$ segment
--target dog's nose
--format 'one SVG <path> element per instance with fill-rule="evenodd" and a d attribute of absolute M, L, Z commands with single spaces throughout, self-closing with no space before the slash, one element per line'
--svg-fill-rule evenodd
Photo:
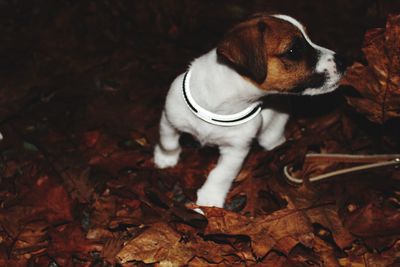
<path fill-rule="evenodd" d="M 344 73 L 346 69 L 349 65 L 345 58 L 337 54 L 335 54 L 334 57 L 334 61 L 336 65 L 338 71 L 342 73 Z"/>

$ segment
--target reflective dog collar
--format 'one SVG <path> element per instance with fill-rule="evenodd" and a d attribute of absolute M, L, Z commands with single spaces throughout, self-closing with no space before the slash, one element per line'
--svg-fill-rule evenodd
<path fill-rule="evenodd" d="M 195 115 L 202 120 L 214 125 L 225 126 L 234 126 L 242 124 L 249 121 L 258 115 L 262 109 L 261 106 L 261 102 L 254 103 L 245 109 L 237 113 L 233 114 L 226 115 L 216 114 L 205 109 L 200 106 L 194 99 L 191 94 L 189 82 L 190 82 L 191 73 L 190 68 L 184 75 L 182 87 L 183 97 L 188 107 L 192 112 Z"/>

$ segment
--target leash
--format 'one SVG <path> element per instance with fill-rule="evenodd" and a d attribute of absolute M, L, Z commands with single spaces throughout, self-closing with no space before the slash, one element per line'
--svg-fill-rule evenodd
<path fill-rule="evenodd" d="M 312 153 L 306 155 L 306 159 L 310 159 L 310 161 L 314 161 L 334 163 L 366 163 L 361 165 L 342 169 L 326 173 L 312 177 L 308 179 L 311 182 L 316 182 L 340 176 L 345 174 L 356 173 L 376 169 L 388 167 L 393 166 L 400 166 L 400 154 L 387 154 L 365 155 L 336 154 L 316 154 Z M 291 182 L 295 184 L 302 184 L 304 179 L 297 178 L 291 175 L 292 167 L 288 165 L 286 165 L 283 170 L 285 177 Z"/>

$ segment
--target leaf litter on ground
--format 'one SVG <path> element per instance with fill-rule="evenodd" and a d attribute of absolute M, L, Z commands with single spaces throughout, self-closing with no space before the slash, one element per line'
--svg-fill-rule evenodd
<path fill-rule="evenodd" d="M 168 14 L 175 11 L 176 7 L 150 1 L 120 1 L 117 6 L 105 1 L 71 4 L 54 3 L 35 7 L 33 12 L 14 1 L 15 8 L 32 19 L 30 39 L 45 22 L 55 20 L 40 35 L 39 41 L 31 43 L 34 57 L 15 63 L 25 74 L 12 82 L 13 73 L 0 91 L 3 103 L 0 112 L 2 134 L 0 172 L 0 266 L 88 266 L 92 264 L 179 266 L 397 266 L 400 261 L 399 170 L 390 170 L 364 173 L 316 184 L 305 183 L 299 187 L 289 184 L 282 175 L 284 165 L 293 165 L 296 174 L 304 178 L 344 166 L 333 162 L 311 161 L 304 156 L 308 153 L 396 153 L 400 147 L 398 136 L 398 73 L 400 53 L 398 47 L 399 15 L 389 15 L 385 29 L 367 31 L 363 51 L 368 64 L 355 63 L 346 75 L 344 84 L 353 86 L 359 95 L 336 94 L 312 99 L 294 99 L 294 115 L 287 129 L 288 143 L 270 153 L 254 146 L 230 192 L 225 209 L 204 208 L 204 216 L 196 213 L 189 208 L 196 199 L 196 191 L 216 162 L 219 153 L 214 149 L 202 148 L 191 138 L 186 136 L 182 139 L 183 151 L 181 162 L 173 169 L 156 171 L 152 162 L 152 147 L 157 142 L 158 120 L 167 86 L 173 77 L 185 69 L 187 62 L 205 48 L 192 43 L 198 39 L 184 34 L 198 23 L 195 19 L 203 9 L 202 5 L 193 4 L 182 12 L 196 14 L 190 19 L 171 19 Z M 154 30 L 163 36 L 164 43 L 143 35 L 144 45 L 129 37 L 138 34 L 134 26 L 143 16 L 125 20 L 126 13 L 130 8 L 147 12 L 153 8 L 160 11 Z M 214 9 L 226 20 L 228 13 L 217 10 L 228 10 L 235 19 L 252 6 L 234 4 L 227 9 Z M 22 35 L 13 52 L 23 51 L 26 37 Z M 48 12 L 52 7 L 60 13 L 57 17 Z M 178 45 L 185 37 L 194 41 Z M 164 73 L 155 80 L 153 73 Z M 206 46 L 211 44 L 208 38 L 203 38 Z M 317 113 L 309 112 L 311 105 Z M 9 27 L 16 27 L 10 19 Z"/>

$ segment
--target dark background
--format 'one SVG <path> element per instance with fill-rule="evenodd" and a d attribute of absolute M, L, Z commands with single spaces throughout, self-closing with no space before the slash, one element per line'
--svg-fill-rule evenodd
<path fill-rule="evenodd" d="M 160 101 L 155 108 L 159 108 L 166 90 L 172 78 L 185 69 L 190 60 L 212 48 L 224 32 L 233 24 L 256 12 L 282 13 L 292 15 L 304 23 L 311 37 L 316 43 L 342 53 L 349 61 L 357 60 L 362 61 L 361 47 L 364 33 L 368 28 L 383 27 L 388 13 L 394 13 L 400 10 L 400 1 L 365 1 L 357 0 L 319 1 L 315 0 L 301 1 L 276 0 L 266 1 L 256 0 L 252 1 L 240 0 L 225 1 L 205 0 L 200 1 L 168 0 L 72 1 L 61 1 L 43 0 L 39 1 L 3 0 L 0 3 L 0 57 L 0 120 L 9 120 L 17 115 L 22 115 L 21 110 L 44 96 L 54 95 L 61 98 L 53 108 L 51 104 L 41 108 L 43 112 L 60 115 L 58 103 L 62 101 L 63 111 L 71 109 L 72 113 L 83 110 L 86 104 L 103 94 L 105 87 L 121 90 L 135 103 L 135 99 L 148 93 L 147 98 L 153 99 L 148 104 Z M 101 122 L 90 121 L 88 127 L 94 127 L 106 121 L 100 118 Z M 68 125 L 62 116 L 55 119 L 63 121 L 61 127 Z M 107 123 L 118 127 L 118 122 L 112 121 Z M 122 120 L 124 128 L 126 121 Z"/>

